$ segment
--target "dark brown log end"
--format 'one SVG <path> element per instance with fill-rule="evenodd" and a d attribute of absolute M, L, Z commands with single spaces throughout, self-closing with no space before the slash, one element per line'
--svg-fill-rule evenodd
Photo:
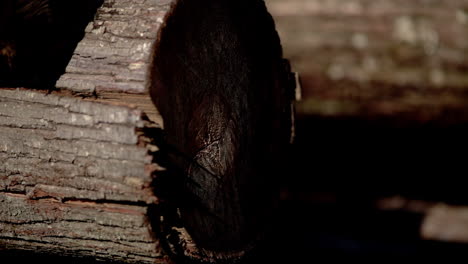
<path fill-rule="evenodd" d="M 13 35 L 11 39 L 16 45 L 23 41 L 40 39 L 47 43 L 27 45 L 28 51 L 17 49 L 17 54 L 25 57 L 24 61 L 14 59 L 11 64 L 0 70 L 0 85 L 18 86 L 33 83 L 54 83 L 74 53 L 65 73 L 56 84 L 61 90 L 45 96 L 32 93 L 39 102 L 69 102 L 65 96 L 85 96 L 71 103 L 73 108 L 85 104 L 93 110 L 88 122 L 97 114 L 100 118 L 88 127 L 79 125 L 83 121 L 75 116 L 75 111 L 52 117 L 52 124 L 64 122 L 78 122 L 77 127 L 66 124 L 62 137 L 80 135 L 105 140 L 110 135 L 105 126 L 116 116 L 106 105 L 144 111 L 159 132 L 160 113 L 164 122 L 165 143 L 159 142 L 160 136 L 146 129 L 136 131 L 145 141 L 133 140 L 130 145 L 152 152 L 138 157 L 152 164 L 136 165 L 138 170 L 120 167 L 103 157 L 105 165 L 92 167 L 91 173 L 109 168 L 109 173 L 143 173 L 146 178 L 144 195 L 152 196 L 150 185 L 171 196 L 165 197 L 155 195 L 162 203 L 141 214 L 157 226 L 161 219 L 163 228 L 158 237 L 176 257 L 204 262 L 229 262 L 242 258 L 261 241 L 272 221 L 276 195 L 276 182 L 280 172 L 281 158 L 289 142 L 291 131 L 291 104 L 293 89 L 289 85 L 290 68 L 285 67 L 279 39 L 272 19 L 261 0 L 214 0 L 192 1 L 188 0 L 122 1 L 106 1 L 97 12 L 96 19 L 86 27 L 85 37 L 73 51 L 84 31 L 84 27 L 101 1 L 87 0 L 76 4 L 83 8 L 93 7 L 87 12 L 80 10 L 75 12 L 85 17 L 76 28 L 80 33 L 69 39 L 65 33 L 75 28 L 66 23 L 76 0 L 63 5 L 60 12 L 62 19 L 49 21 L 24 40 Z M 91 196 L 80 189 L 69 194 L 69 189 L 59 192 L 46 184 L 22 193 L 26 199 L 55 199 L 58 205 Z M 91 144 L 85 140 L 72 145 L 63 145 L 79 152 L 95 151 L 97 159 L 101 159 L 101 152 L 119 155 L 118 164 L 128 159 L 126 148 L 114 149 L 120 144 Z M 19 101 L 42 113 L 43 104 L 20 96 L 24 92 L 3 89 L 3 100 L 10 104 Z M 141 199 L 126 189 L 117 195 L 113 193 L 95 199 L 137 199 L 138 206 L 148 206 L 153 200 Z M 151 63 L 149 91 L 157 110 L 145 91 L 148 63 Z M 126 176 L 123 187 L 137 185 L 142 182 Z M 122 130 L 116 130 L 111 142 L 122 140 Z M 164 178 L 174 182 L 170 189 L 159 183 Z M 53 180 L 69 174 L 54 169 Z M 128 129 L 151 121 L 141 118 L 140 123 L 122 127 Z M 83 162 L 65 168 L 88 165 L 86 153 Z M 17 138 L 17 133 L 10 132 L 4 141 L 8 143 L 10 137 Z M 46 129 L 46 139 L 55 138 L 54 133 Z M 54 144 L 44 145 L 47 151 L 55 152 Z M 43 0 L 51 4 L 61 5 L 59 0 Z M 84 172 L 78 171 L 78 175 L 90 176 L 87 167 Z M 148 242 L 150 252 L 161 253 Z M 36 28 L 25 26 L 19 28 L 25 32 Z M 145 143 L 159 141 L 146 150 Z M 12 122 L 10 116 L 4 116 L 6 125 Z M 167 168 L 167 172 L 160 171 L 156 164 Z M 49 243 L 36 246 L 49 249 Z M 167 157 L 169 162 L 164 165 L 162 159 Z M 40 164 L 48 168 L 48 160 Z M 68 249 L 58 248 L 54 254 Z M 96 135 L 90 130 L 103 131 Z M 153 254 L 144 261 L 152 261 Z M 78 255 L 80 250 L 70 249 Z M 56 21 L 65 21 L 57 26 Z M 22 249 L 13 245 L 11 249 Z M 57 93 L 61 99 L 54 99 Z M 151 174 L 158 169 L 158 175 Z M 151 182 L 156 177 L 159 182 Z"/>
<path fill-rule="evenodd" d="M 180 180 L 176 188 L 180 197 L 180 190 L 184 190 L 184 200 L 178 204 L 182 224 L 177 228 L 168 228 L 175 232 L 178 239 L 169 242 L 176 253 L 210 262 L 220 259 L 240 258 L 261 239 L 272 216 L 272 210 L 276 196 L 275 185 L 281 164 L 281 155 L 290 138 L 290 108 L 291 92 L 285 83 L 287 75 L 283 64 L 281 46 L 273 21 L 262 1 L 243 0 L 239 1 L 215 0 L 196 1 L 180 0 L 173 7 L 161 29 L 154 53 L 150 90 L 152 98 L 163 117 L 168 151 L 173 171 L 178 171 L 169 177 Z"/>

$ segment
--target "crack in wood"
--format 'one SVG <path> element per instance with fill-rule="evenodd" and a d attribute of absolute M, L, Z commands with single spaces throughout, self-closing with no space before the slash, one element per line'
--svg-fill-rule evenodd
<path fill-rule="evenodd" d="M 6 224 L 17 225 L 25 226 L 29 225 L 42 224 L 51 224 L 64 222 L 75 223 L 81 223 L 94 224 L 105 227 L 116 228 L 129 229 L 133 229 L 138 230 L 142 228 L 142 226 L 139 227 L 114 225 L 101 223 L 98 221 L 87 220 L 89 221 L 82 220 L 70 219 L 63 218 L 60 222 L 52 220 L 39 220 L 17 221 L 12 221 L 0 220 L 0 223 Z M 148 242 L 146 241 L 141 241 L 144 242 Z"/>
<path fill-rule="evenodd" d="M 131 214 L 140 215 L 141 213 L 139 210 L 146 207 L 148 203 L 141 201 L 112 200 L 106 199 L 87 199 L 72 197 L 67 197 L 60 199 L 56 197 L 52 196 L 32 197 L 26 192 L 17 192 L 1 191 L 0 189 L 0 195 L 10 196 L 11 197 L 24 199 L 26 201 L 30 200 L 34 201 L 52 203 L 68 205 L 81 206 L 96 207 L 104 211 L 110 212 Z M 138 210 L 127 209 L 115 207 L 116 206 L 131 206 Z M 154 200 L 151 204 L 158 204 Z M 31 186 L 35 186 L 38 184 L 30 185 Z M 88 190 L 87 188 L 82 190 Z"/>
<path fill-rule="evenodd" d="M 123 260 L 134 262 L 127 258 L 132 255 L 144 257 L 147 263 L 154 263 L 159 258 L 165 256 L 160 252 L 151 254 L 148 254 L 150 249 L 144 250 L 145 245 L 153 245 L 150 243 L 139 243 L 136 245 L 129 245 L 121 244 L 119 245 L 125 247 L 121 252 L 107 252 L 106 250 L 111 244 L 118 245 L 118 244 L 111 241 L 101 240 L 82 240 L 90 242 L 90 248 L 79 244 L 79 243 L 67 246 L 59 242 L 60 240 L 65 239 L 75 240 L 75 238 L 54 237 L 61 239 L 57 241 L 43 240 L 35 239 L 31 237 L 6 237 L 0 235 L 0 249 L 5 248 L 9 248 L 9 243 L 5 244 L 1 241 L 6 241 L 11 242 L 15 241 L 22 242 L 29 242 L 42 245 L 40 248 L 32 248 L 39 251 L 50 252 L 54 252 L 56 249 L 50 246 L 57 246 L 63 249 L 70 250 L 70 252 L 62 252 L 66 255 L 67 254 L 76 255 L 75 251 L 82 252 L 89 252 L 91 256 L 95 257 L 99 255 L 108 259 L 110 254 L 113 256 L 123 257 Z M 91 244 L 94 242 L 101 242 L 106 243 L 105 245 L 95 244 Z M 139 251 L 145 251 L 139 254 L 134 250 L 132 251 L 132 248 Z M 132 252 L 131 255 L 125 252 Z M 84 256 L 89 255 L 85 253 Z"/>
<path fill-rule="evenodd" d="M 42 238 L 51 238 L 66 239 L 77 240 L 88 241 L 105 242 L 112 243 L 120 245 L 133 247 L 134 246 L 136 247 L 140 245 L 133 245 L 130 243 L 147 244 L 151 244 L 155 243 L 153 241 L 135 240 L 126 239 L 124 240 L 115 240 L 98 238 L 90 237 L 80 237 L 61 235 L 43 235 Z"/>

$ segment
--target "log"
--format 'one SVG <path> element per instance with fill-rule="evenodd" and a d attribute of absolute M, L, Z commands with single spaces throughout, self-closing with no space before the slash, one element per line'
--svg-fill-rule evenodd
<path fill-rule="evenodd" d="M 9 162 L 2 179 L 5 192 L 4 214 L 5 222 L 12 226 L 7 233 L 0 230 L 1 241 L 17 241 L 7 247 L 11 249 L 26 249 L 74 255 L 96 255 L 103 259 L 131 262 L 164 262 L 167 254 L 177 261 L 230 262 L 250 256 L 270 230 L 277 197 L 277 180 L 281 172 L 281 158 L 285 155 L 292 138 L 293 120 L 294 77 L 287 61 L 283 59 L 280 42 L 271 17 L 262 1 L 205 0 L 201 3 L 183 0 L 153 0 L 149 1 L 105 0 L 85 28 L 81 40 L 76 43 L 68 65 L 54 81 L 57 90 L 47 95 L 20 90 L 0 90 L 0 95 L 5 101 L 4 109 L 11 113 L 0 117 L 9 133 L 2 136 L 7 145 L 2 153 Z M 20 217 L 9 215 L 17 207 L 16 213 L 45 208 L 38 221 L 23 213 Z M 38 228 L 23 227 L 23 233 L 15 230 L 25 222 Z M 79 208 L 91 208 L 87 217 L 81 216 Z M 26 147 L 18 155 L 15 143 Z M 68 212 L 61 219 L 52 212 Z M 62 6 L 51 13 L 67 11 L 66 7 Z"/>
<path fill-rule="evenodd" d="M 194 202 L 181 206 L 181 220 L 186 223 L 187 233 L 180 236 L 191 256 L 204 259 L 225 257 L 217 253 L 226 248 L 232 249 L 224 254 L 230 258 L 243 255 L 264 236 L 266 222 L 273 217 L 272 206 L 277 195 L 277 182 L 281 173 L 281 155 L 285 154 L 292 134 L 291 103 L 294 97 L 294 80 L 289 68 L 282 59 L 282 51 L 272 18 L 266 11 L 264 2 L 246 1 L 206 1 L 202 9 L 198 10 L 198 3 L 187 1 L 171 10 L 171 15 L 160 32 L 152 64 L 150 94 L 164 119 L 164 128 L 167 133 L 166 142 L 173 150 L 170 156 L 171 164 L 177 168 L 171 171 L 184 176 L 182 185 Z M 193 247 L 193 241 L 204 250 L 200 251 Z"/>
<path fill-rule="evenodd" d="M 468 206 L 454 206 L 441 203 L 434 206 L 428 210 L 421 227 L 421 236 L 425 239 L 436 240 L 448 242 L 468 243 Z"/>
<path fill-rule="evenodd" d="M 420 200 L 412 199 L 401 196 L 394 196 L 381 199 L 376 202 L 376 206 L 378 210 L 387 211 L 397 211 L 413 213 L 421 216 L 421 221 L 419 225 L 419 234 L 422 239 L 436 241 L 455 243 L 468 243 L 468 207 L 464 204 L 453 204 L 442 201 Z"/>
<path fill-rule="evenodd" d="M 466 106 L 468 81 L 466 77 L 468 40 L 468 15 L 465 1 L 459 0 L 441 1 L 423 1 L 385 0 L 379 1 L 357 0 L 346 1 L 332 0 L 268 0 L 267 4 L 271 13 L 275 18 L 278 31 L 282 39 L 286 57 L 290 58 L 294 70 L 301 73 L 304 101 L 297 104 L 297 114 L 330 118 L 352 118 L 368 120 L 388 120 L 390 124 L 398 127 L 419 124 L 432 124 L 444 126 L 468 122 L 468 114 Z"/>
<path fill-rule="evenodd" d="M 148 132 L 156 125 L 146 119 L 141 111 L 133 108 L 80 100 L 75 98 L 22 90 L 1 89 L 0 95 L 0 249 L 10 249 L 78 256 L 91 256 L 97 259 L 123 260 L 128 263 L 166 263 L 158 239 L 154 238 L 149 215 L 150 207 L 158 203 L 158 198 L 154 195 L 152 183 L 155 172 L 164 170 L 152 160 L 157 147 L 151 144 L 152 135 Z"/>
<path fill-rule="evenodd" d="M 127 0 L 119 1 L 105 1 L 97 11 L 93 20 L 84 30 L 85 34 L 83 39 L 78 44 L 64 74 L 60 77 L 56 84 L 57 88 L 63 88 L 82 93 L 99 93 L 107 91 L 120 91 L 130 93 L 147 93 L 149 66 L 153 54 L 152 50 L 161 26 L 167 18 L 169 10 L 179 1 L 169 0 L 135 1 Z"/>

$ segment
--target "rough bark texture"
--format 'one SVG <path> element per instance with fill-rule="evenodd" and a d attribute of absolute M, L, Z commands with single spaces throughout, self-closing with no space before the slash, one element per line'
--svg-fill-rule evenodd
<path fill-rule="evenodd" d="M 434 121 L 445 123 L 468 122 L 468 113 L 466 108 L 468 80 L 466 76 L 468 43 L 468 3 L 462 0 L 437 1 L 373 0 L 266 0 L 270 11 L 275 18 L 278 30 L 283 42 L 286 57 L 290 58 L 295 71 L 300 72 L 305 100 L 297 108 L 298 113 L 331 117 L 354 117 L 363 118 L 387 117 L 414 122 L 423 122 Z"/>
<path fill-rule="evenodd" d="M 153 173 L 161 168 L 153 162 L 157 148 L 147 143 L 154 139 L 161 143 L 159 157 L 167 160 L 169 172 L 166 176 L 169 203 L 159 207 L 163 229 L 158 238 L 164 238 L 169 251 L 184 261 L 188 259 L 214 263 L 238 260 L 255 248 L 266 232 L 276 197 L 276 179 L 280 172 L 280 160 L 290 141 L 292 124 L 292 100 L 294 96 L 294 87 L 288 63 L 283 60 L 280 42 L 272 19 L 261 0 L 205 0 L 200 3 L 187 0 L 105 0 L 85 30 L 84 37 L 77 45 L 65 72 L 56 83 L 60 96 L 8 90 L 1 91 L 3 105 L 0 111 L 1 153 L 3 178 L 5 223 L 12 225 L 11 208 L 46 208 L 44 220 L 49 225 L 48 215 L 58 211 L 71 212 L 63 218 L 53 216 L 57 221 L 50 230 L 38 225 L 39 230 L 25 227 L 22 233 L 11 227 L 4 237 L 10 240 L 16 236 L 17 245 L 47 251 L 60 244 L 60 250 L 86 254 L 85 243 L 75 246 L 81 240 L 116 246 L 107 252 L 92 245 L 89 253 L 119 259 L 128 253 L 131 261 L 161 261 L 157 240 L 151 240 L 149 226 L 160 221 L 158 216 L 147 221 L 149 207 L 158 201 L 153 194 Z M 102 206 L 118 212 L 134 219 L 136 234 L 106 230 L 101 234 L 100 218 L 105 223 L 114 221 L 101 214 Z M 68 224 L 84 217 L 71 210 L 77 206 L 94 209 L 97 215 L 89 227 Z M 86 98 L 81 100 L 64 97 L 66 92 Z M 140 249 L 119 249 L 119 244 L 136 246 Z M 149 134 L 164 126 L 164 134 Z M 142 118 L 141 110 L 147 113 L 148 121 Z M 41 240 L 42 233 L 46 233 L 49 240 Z M 91 230 L 89 239 L 84 230 Z M 126 224 L 116 223 L 120 229 Z"/>
<path fill-rule="evenodd" d="M 108 0 L 98 9 L 94 21 L 88 24 L 85 31 L 85 35 L 76 48 L 64 75 L 58 81 L 56 85 L 59 88 L 64 88 L 79 92 L 91 93 L 105 91 L 119 91 L 135 93 L 144 93 L 147 86 L 149 66 L 152 48 L 157 36 L 160 27 L 171 6 L 178 1 L 172 0 L 143 0 L 139 1 L 127 0 Z"/>
<path fill-rule="evenodd" d="M 163 170 L 153 159 L 154 152 L 158 150 L 151 142 L 150 127 L 157 128 L 156 124 L 146 121 L 140 110 L 133 108 L 82 100 L 70 97 L 22 90 L 1 89 L 0 97 L 0 249 L 18 249 L 76 256 L 93 256 L 98 259 L 117 260 L 138 263 L 164 263 L 158 240 L 154 237 L 148 217 L 151 206 L 159 202 L 153 193 L 153 179 L 157 171 Z"/>
<path fill-rule="evenodd" d="M 290 82 L 290 70 L 283 61 L 281 47 L 273 22 L 262 1 L 202 1 L 202 5 L 183 0 L 177 1 L 112 1 L 108 0 L 100 7 L 93 22 L 88 25 L 84 38 L 78 45 L 64 75 L 57 81 L 57 87 L 82 93 L 115 98 L 118 93 L 146 94 L 150 92 L 164 120 L 167 148 L 177 190 L 183 191 L 185 201 L 177 204 L 181 209 L 183 226 L 189 228 L 180 232 L 185 234 L 173 245 L 177 254 L 212 261 L 225 258 L 238 258 L 255 245 L 264 230 L 264 215 L 271 213 L 273 175 L 279 171 L 271 169 L 269 163 L 279 163 L 279 158 L 291 138 L 291 103 L 294 89 Z M 167 232 L 174 233 L 170 226 Z M 196 246 L 187 247 L 188 243 Z"/>

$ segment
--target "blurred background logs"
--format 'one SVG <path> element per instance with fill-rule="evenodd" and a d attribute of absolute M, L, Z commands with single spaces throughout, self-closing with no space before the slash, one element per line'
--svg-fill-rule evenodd
<path fill-rule="evenodd" d="M 466 163 L 468 106 L 468 2 L 461 0 L 438 1 L 424 0 L 407 1 L 401 0 L 266 0 L 268 7 L 275 19 L 286 58 L 290 58 L 293 70 L 300 73 L 302 100 L 296 103 L 297 116 L 296 139 L 289 164 L 292 172 L 284 177 L 282 199 L 285 217 L 301 228 L 291 231 L 305 249 L 328 258 L 355 257 L 402 257 L 411 256 L 428 259 L 437 256 L 466 255 L 468 237 L 468 192 L 463 188 L 467 171 Z M 284 220 L 284 226 L 292 226 L 289 220 Z"/>
<path fill-rule="evenodd" d="M 265 246 L 264 254 L 258 255 L 262 262 L 269 259 L 285 263 L 303 262 L 312 263 L 323 257 L 328 259 L 370 258 L 374 260 L 403 259 L 409 257 L 427 260 L 436 257 L 463 257 L 468 254 L 468 192 L 465 186 L 467 172 L 468 124 L 468 0 L 265 0 L 275 20 L 284 50 L 284 57 L 290 59 L 293 70 L 300 73 L 302 100 L 297 102 L 296 138 L 286 163 L 290 170 L 282 179 L 281 203 L 275 227 L 277 231 Z"/>

